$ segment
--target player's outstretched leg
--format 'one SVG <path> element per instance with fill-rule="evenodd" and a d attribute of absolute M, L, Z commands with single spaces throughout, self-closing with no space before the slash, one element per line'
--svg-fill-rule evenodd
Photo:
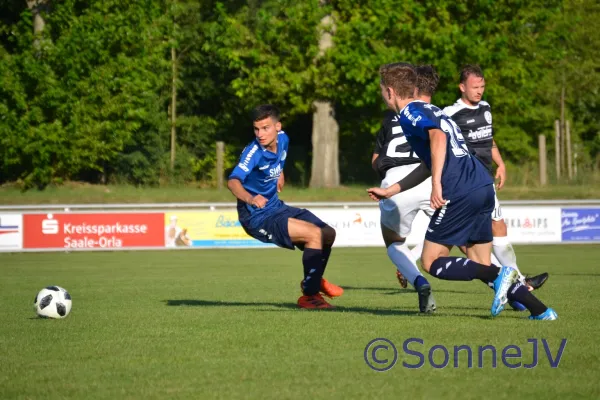
<path fill-rule="evenodd" d="M 292 219 L 308 223 L 321 229 L 322 247 L 322 260 L 323 276 L 328 263 L 336 237 L 336 231 L 308 210 L 292 207 L 288 207 L 289 212 Z M 330 298 L 338 297 L 342 295 L 344 291 L 341 287 L 334 284 L 323 278 L 321 278 L 321 285 L 320 292 Z M 294 242 L 299 249 L 304 250 L 305 246 L 304 242 Z M 301 290 L 304 283 L 304 279 L 301 283 Z"/>
<path fill-rule="evenodd" d="M 303 255 L 302 260 L 304 271 L 304 279 L 302 283 L 303 296 L 298 299 L 298 306 L 302 308 L 315 309 L 334 308 L 330 304 L 326 302 L 320 294 L 322 277 L 324 272 L 323 243 L 322 230 L 314 224 L 293 218 L 288 218 L 288 232 L 292 243 L 301 245 L 303 249 Z"/>
<path fill-rule="evenodd" d="M 516 280 L 518 276 L 515 270 L 509 267 L 501 267 L 491 266 L 463 257 L 450 257 L 449 254 L 452 246 L 444 245 L 425 240 L 422 260 L 423 268 L 432 275 L 442 280 L 470 281 L 476 279 L 486 282 L 493 282 L 495 294 L 492 306 L 492 315 L 498 315 L 503 309 L 504 305 L 507 301 L 507 293 L 510 287 Z M 488 263 L 490 253 L 488 247 Z"/>

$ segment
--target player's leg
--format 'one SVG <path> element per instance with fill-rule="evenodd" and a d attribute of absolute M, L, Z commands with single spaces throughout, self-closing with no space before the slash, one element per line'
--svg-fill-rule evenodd
<path fill-rule="evenodd" d="M 382 236 L 387 249 L 388 256 L 397 268 L 397 276 L 402 286 L 406 288 L 406 284 L 402 285 L 403 278 L 414 287 L 418 295 L 420 312 L 433 312 L 436 308 L 435 300 L 431 293 L 431 286 L 427 280 L 420 272 L 411 251 L 405 243 L 406 237 L 410 234 L 413 221 L 419 210 L 420 199 L 430 195 L 430 190 L 425 191 L 419 187 L 397 195 L 380 203 Z"/>
<path fill-rule="evenodd" d="M 548 273 L 543 273 L 533 277 L 527 277 L 522 274 L 517 265 L 517 260 L 516 255 L 507 235 L 507 227 L 502 215 L 502 210 L 498 199 L 495 192 L 495 203 L 492 215 L 493 249 L 493 255 L 492 262 L 498 265 L 506 265 L 515 269 L 519 272 L 520 280 L 526 284 L 530 290 L 538 289 L 545 283 L 548 278 Z"/>
<path fill-rule="evenodd" d="M 435 212 L 430 205 L 431 183 L 430 178 L 420 185 L 427 184 L 426 188 L 422 191 L 421 199 L 419 202 L 419 208 L 427 217 L 430 221 Z M 422 253 L 425 239 L 425 234 L 417 245 L 411 249 L 411 251 L 416 263 L 421 257 Z"/>
<path fill-rule="evenodd" d="M 413 286 L 418 295 L 419 305 L 419 311 L 427 313 L 434 312 L 437 307 L 433 296 L 431 293 L 431 285 L 421 273 L 418 268 L 410 250 L 405 243 L 405 238 L 400 236 L 399 234 L 382 225 L 382 233 L 387 249 L 387 254 L 396 267 L 398 272 Z"/>
<path fill-rule="evenodd" d="M 386 247 L 389 258 L 396 267 L 398 272 L 412 285 L 415 286 L 415 281 L 421 274 L 416 264 L 416 260 L 413 256 L 411 251 L 405 243 L 407 237 L 410 233 L 412 223 L 418 210 L 411 206 L 410 192 L 396 195 L 389 199 L 380 202 L 380 219 L 382 236 Z"/>
<path fill-rule="evenodd" d="M 287 218 L 287 229 L 289 237 L 292 243 L 303 246 L 303 255 L 302 260 L 304 271 L 304 278 L 302 282 L 302 287 L 303 295 L 298 300 L 298 305 L 302 308 L 332 308 L 332 306 L 325 301 L 320 294 L 321 281 L 324 270 L 323 268 L 322 239 L 322 229 L 313 224 L 305 221 L 292 218 Z"/>
<path fill-rule="evenodd" d="M 320 228 L 322 237 L 322 251 L 323 275 L 325 271 L 332 251 L 332 248 L 336 238 L 336 231 L 308 210 L 288 206 L 289 211 L 292 218 L 310 223 Z M 341 287 L 330 282 L 322 277 L 320 292 L 331 298 L 341 296 L 344 291 Z M 296 243 L 296 245 L 299 249 L 304 250 L 304 245 L 301 243 Z"/>
<path fill-rule="evenodd" d="M 506 292 L 517 277 L 516 271 L 508 267 L 499 268 L 489 265 L 489 256 L 480 255 L 480 261 L 485 261 L 485 264 L 463 257 L 449 257 L 449 251 L 453 245 L 462 245 L 470 242 L 477 243 L 487 243 L 488 255 L 490 250 L 489 246 L 492 240 L 491 229 L 491 212 L 493 208 L 493 190 L 491 185 L 479 189 L 462 198 L 452 200 L 436 211 L 432 218 L 427 231 L 422 260 L 423 268 L 432 275 L 441 279 L 467 281 L 477 279 L 487 282 L 495 282 L 495 297 L 493 305 L 492 314 L 497 315 L 496 309 L 500 309 L 506 301 Z M 481 232 L 485 235 L 473 235 Z"/>

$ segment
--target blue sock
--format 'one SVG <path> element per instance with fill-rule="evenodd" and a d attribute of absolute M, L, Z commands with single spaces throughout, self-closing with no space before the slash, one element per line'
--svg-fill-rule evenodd
<path fill-rule="evenodd" d="M 479 279 L 485 282 L 491 282 L 495 280 L 500 272 L 500 268 L 493 266 L 487 266 L 462 257 L 438 257 L 431 265 L 429 272 L 432 276 L 445 280 L 470 281 L 474 279 Z"/>
<path fill-rule="evenodd" d="M 429 283 L 424 276 L 420 275 L 418 275 L 413 284 L 414 288 L 417 289 L 424 284 L 428 284 Z"/>
<path fill-rule="evenodd" d="M 302 258 L 305 275 L 303 283 L 303 291 L 305 295 L 316 295 L 320 290 L 321 280 L 324 272 L 323 263 L 323 253 L 321 249 L 305 248 L 303 254 Z"/>

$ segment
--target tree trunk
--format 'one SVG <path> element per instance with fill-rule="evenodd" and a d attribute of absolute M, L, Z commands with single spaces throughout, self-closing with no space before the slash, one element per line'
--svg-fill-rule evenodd
<path fill-rule="evenodd" d="M 339 127 L 335 119 L 334 108 L 330 101 L 322 100 L 317 100 L 313 104 L 312 153 L 312 160 L 311 177 L 309 185 L 311 188 L 336 187 L 340 186 L 339 159 Z M 323 56 L 327 50 L 333 46 L 332 34 L 327 30 L 331 27 L 335 28 L 332 17 L 328 15 L 321 20 L 321 34 L 319 42 L 319 57 Z"/>
<path fill-rule="evenodd" d="M 174 171 L 175 160 L 176 136 L 176 117 L 177 119 L 176 106 L 177 90 L 176 86 L 177 74 L 177 66 L 176 51 L 174 47 L 171 48 L 172 68 L 172 88 L 171 113 L 171 142 L 170 163 L 170 167 L 171 171 Z"/>
<path fill-rule="evenodd" d="M 41 10 L 46 6 L 48 0 L 26 0 L 28 8 L 32 11 L 33 17 L 33 29 L 35 38 L 34 41 L 34 46 L 36 50 L 40 50 L 41 44 L 41 35 L 43 31 L 45 26 L 45 22 L 41 14 Z"/>
<path fill-rule="evenodd" d="M 340 183 L 339 162 L 339 128 L 334 116 L 333 108 L 330 102 L 322 101 L 315 101 L 313 105 L 315 109 L 313 116 L 313 130 L 312 137 L 313 149 L 310 188 L 338 187 Z"/>

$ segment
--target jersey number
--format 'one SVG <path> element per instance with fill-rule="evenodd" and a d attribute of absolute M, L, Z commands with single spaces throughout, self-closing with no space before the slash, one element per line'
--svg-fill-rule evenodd
<path fill-rule="evenodd" d="M 405 136 L 401 136 L 391 140 L 388 145 L 386 155 L 391 158 L 401 158 L 410 157 L 411 152 L 401 152 L 397 151 L 398 147 L 408 142 Z M 392 134 L 394 135 L 398 134 L 403 133 L 401 126 L 396 126 L 392 128 Z"/>
<path fill-rule="evenodd" d="M 448 134 L 453 154 L 457 157 L 463 157 L 469 155 L 468 148 L 464 142 L 464 138 L 458 127 L 454 121 L 441 119 L 440 121 L 440 125 L 443 131 Z"/>

